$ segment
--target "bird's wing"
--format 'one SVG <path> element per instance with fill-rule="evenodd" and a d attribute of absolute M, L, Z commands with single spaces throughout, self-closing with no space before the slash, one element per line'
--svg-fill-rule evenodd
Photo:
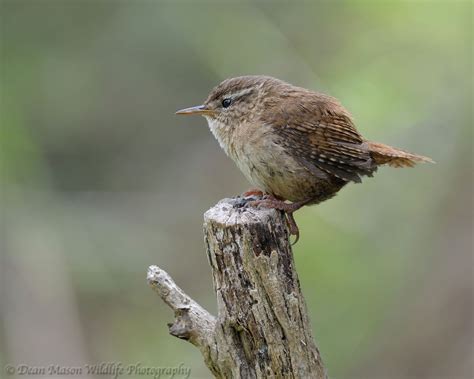
<path fill-rule="evenodd" d="M 283 102 L 278 109 L 273 108 L 272 124 L 276 132 L 281 138 L 280 143 L 303 165 L 309 170 L 316 172 L 316 168 L 346 181 L 360 182 L 363 175 L 371 176 L 376 169 L 376 165 L 372 159 L 366 143 L 355 127 L 350 115 L 335 99 L 318 94 Z"/>

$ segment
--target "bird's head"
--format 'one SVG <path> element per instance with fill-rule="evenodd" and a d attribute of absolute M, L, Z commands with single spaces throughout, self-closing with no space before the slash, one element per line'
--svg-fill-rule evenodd
<path fill-rule="evenodd" d="M 275 78 L 264 76 L 242 76 L 239 77 L 227 79 L 222 82 L 212 90 L 203 104 L 177 111 L 176 114 L 183 115 L 192 115 L 196 114 L 203 115 L 208 120 L 209 124 L 216 124 L 220 127 L 234 128 L 244 122 L 250 122 L 254 121 L 260 117 L 266 107 L 270 106 L 272 101 L 273 95 L 278 93 L 277 88 L 287 84 Z"/>

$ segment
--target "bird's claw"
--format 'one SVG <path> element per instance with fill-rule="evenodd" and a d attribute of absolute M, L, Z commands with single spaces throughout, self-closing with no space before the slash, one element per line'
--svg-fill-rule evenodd
<path fill-rule="evenodd" d="M 286 219 L 290 234 L 295 236 L 295 240 L 291 243 L 291 245 L 295 245 L 298 241 L 300 236 L 299 229 L 294 218 L 293 213 L 294 212 L 289 212 L 291 213 L 285 213 Z"/>

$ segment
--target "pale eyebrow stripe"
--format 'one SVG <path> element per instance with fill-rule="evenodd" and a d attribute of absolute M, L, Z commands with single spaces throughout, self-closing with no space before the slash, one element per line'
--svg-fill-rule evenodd
<path fill-rule="evenodd" d="M 234 93 L 231 93 L 229 97 L 233 98 L 234 99 L 245 95 L 248 94 L 253 91 L 253 88 L 247 88 L 245 89 L 244 89 Z"/>

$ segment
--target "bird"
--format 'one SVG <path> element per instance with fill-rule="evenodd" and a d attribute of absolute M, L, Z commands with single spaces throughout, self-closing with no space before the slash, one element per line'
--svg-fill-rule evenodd
<path fill-rule="evenodd" d="M 382 143 L 366 140 L 357 130 L 352 116 L 337 99 L 331 96 L 296 86 L 270 76 L 252 75 L 226 79 L 213 88 L 202 105 L 178 110 L 177 115 L 201 115 L 205 117 L 212 133 L 224 151 L 236 164 L 250 183 L 257 188 L 245 192 L 244 196 L 256 195 L 259 199 L 248 202 L 250 206 L 277 209 L 285 213 L 290 234 L 296 236 L 294 244 L 299 240 L 299 229 L 292 214 L 305 205 L 314 205 L 331 198 L 348 183 L 360 183 L 363 176 L 371 177 L 381 165 L 396 167 L 413 167 L 416 163 L 433 162 L 429 157 L 411 153 Z"/>

